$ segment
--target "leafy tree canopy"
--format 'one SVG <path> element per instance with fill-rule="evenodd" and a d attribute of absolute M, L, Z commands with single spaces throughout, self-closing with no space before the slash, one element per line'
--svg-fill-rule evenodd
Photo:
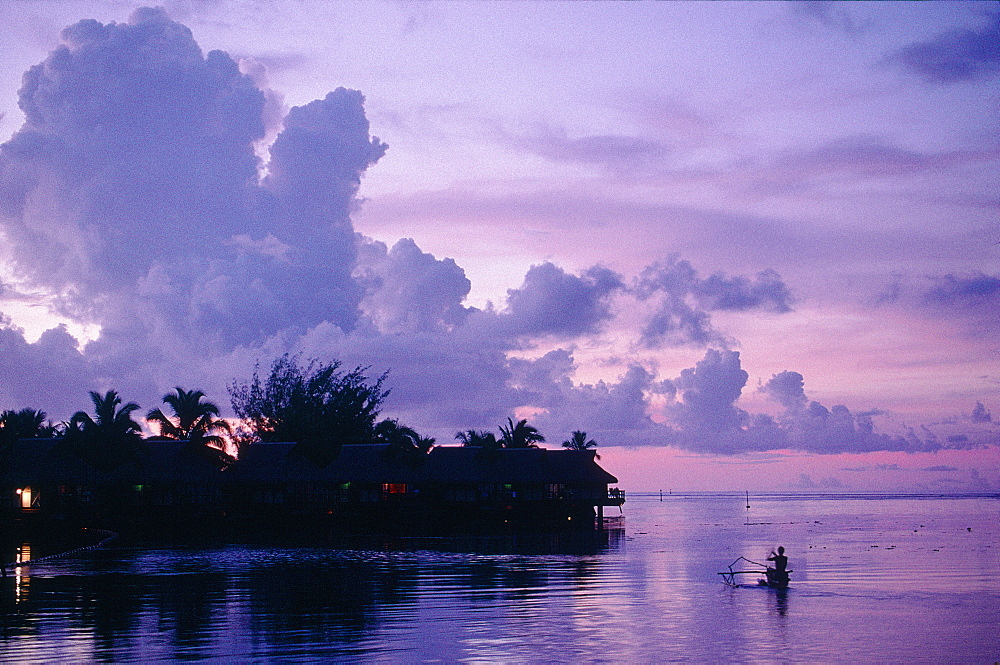
<path fill-rule="evenodd" d="M 375 422 L 388 391 L 382 388 L 387 372 L 372 381 L 366 374 L 369 368 L 359 366 L 350 371 L 341 371 L 341 362 L 335 359 L 327 364 L 311 358 L 304 366 L 299 363 L 299 356 L 286 354 L 273 362 L 268 376 L 261 381 L 258 364 L 249 383 L 233 383 L 229 388 L 233 410 L 245 423 L 248 430 L 241 438 L 241 443 L 290 441 L 299 443 L 298 450 L 323 467 L 335 458 L 344 443 L 369 443 L 374 439 Z"/>

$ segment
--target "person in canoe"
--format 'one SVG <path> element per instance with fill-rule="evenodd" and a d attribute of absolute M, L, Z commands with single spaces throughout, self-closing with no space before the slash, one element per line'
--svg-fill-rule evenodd
<path fill-rule="evenodd" d="M 773 549 L 766 561 L 774 561 L 774 567 L 767 567 L 766 573 L 767 581 L 770 586 L 787 586 L 789 581 L 789 576 L 787 567 L 788 559 L 784 554 L 784 548 L 779 546 L 776 553 Z"/>

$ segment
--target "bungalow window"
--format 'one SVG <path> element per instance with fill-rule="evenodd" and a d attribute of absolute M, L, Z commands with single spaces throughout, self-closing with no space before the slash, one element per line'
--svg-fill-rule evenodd
<path fill-rule="evenodd" d="M 16 489 L 16 493 L 19 497 L 19 504 L 22 509 L 30 509 L 37 506 L 38 500 L 38 493 L 33 491 L 31 487 L 27 487 Z"/>

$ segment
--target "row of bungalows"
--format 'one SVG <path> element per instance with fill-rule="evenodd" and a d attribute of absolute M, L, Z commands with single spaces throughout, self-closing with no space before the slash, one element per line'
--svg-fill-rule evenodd
<path fill-rule="evenodd" d="M 490 450 L 470 447 L 438 446 L 426 454 L 385 444 L 343 445 L 334 461 L 321 467 L 299 453 L 295 443 L 258 443 L 245 447 L 237 461 L 228 463 L 215 450 L 176 441 L 145 441 L 136 453 L 113 468 L 96 468 L 50 438 L 17 441 L 2 461 L 0 508 L 10 517 L 23 520 L 67 519 L 101 526 L 122 522 L 154 524 L 221 519 L 233 521 L 329 522 L 365 530 L 394 526 L 442 527 L 468 525 L 559 523 L 589 527 L 602 524 L 605 506 L 622 506 L 624 495 L 612 486 L 618 480 L 596 463 L 594 451 L 553 450 L 539 448 Z"/>

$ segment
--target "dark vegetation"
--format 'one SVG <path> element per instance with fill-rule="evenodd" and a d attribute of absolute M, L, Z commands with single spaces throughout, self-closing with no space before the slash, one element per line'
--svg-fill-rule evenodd
<path fill-rule="evenodd" d="M 261 379 L 258 365 L 249 382 L 233 382 L 229 387 L 232 407 L 241 424 L 234 429 L 220 415 L 220 408 L 201 391 L 175 387 L 173 392 L 163 396 L 163 407 L 149 410 L 145 421 L 159 433 L 143 440 L 141 425 L 133 418 L 140 405 L 123 401 L 117 391 L 89 392 L 94 412 L 78 411 L 66 422 L 56 423 L 46 420 L 46 413 L 32 408 L 0 412 L 0 463 L 8 457 L 15 440 L 35 438 L 59 438 L 60 446 L 99 470 L 110 470 L 142 454 L 147 441 L 166 440 L 188 441 L 193 451 L 209 455 L 222 467 L 233 463 L 240 447 L 260 442 L 296 442 L 296 452 L 324 467 L 337 457 L 343 444 L 388 443 L 387 453 L 414 460 L 429 452 L 436 442 L 394 419 L 377 420 L 389 390 L 384 388 L 387 372 L 371 379 L 367 366 L 344 370 L 340 361 L 323 362 L 312 359 L 302 365 L 299 356 L 284 355 L 274 360 L 266 377 Z M 464 446 L 480 447 L 486 451 L 508 448 L 537 448 L 546 438 L 525 419 L 508 418 L 499 428 L 499 437 L 492 432 L 472 429 L 457 433 L 455 437 Z M 581 431 L 576 431 L 561 447 L 578 450 L 594 449 L 597 444 Z"/>

